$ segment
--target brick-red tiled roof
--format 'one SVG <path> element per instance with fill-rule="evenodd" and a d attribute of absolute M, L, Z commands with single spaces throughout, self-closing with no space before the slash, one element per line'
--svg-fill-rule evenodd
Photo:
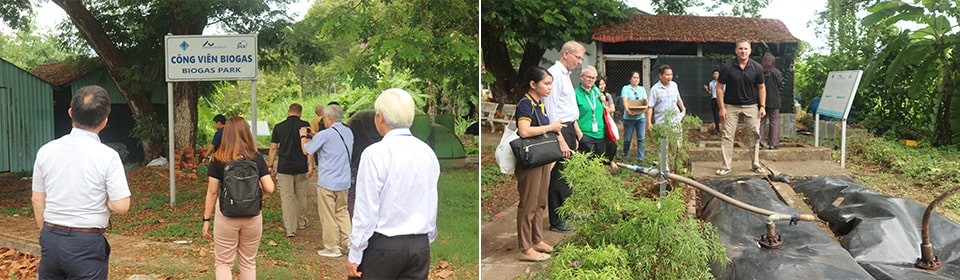
<path fill-rule="evenodd" d="M 33 70 L 29 71 L 34 75 L 50 84 L 57 86 L 61 86 L 71 82 L 83 75 L 85 71 L 81 69 L 78 70 L 75 66 L 68 65 L 63 63 L 55 62 L 53 63 L 44 64 L 36 66 Z"/>
<path fill-rule="evenodd" d="M 629 19 L 622 22 L 609 25 L 596 27 L 592 38 L 597 41 L 608 43 L 614 43 L 630 41 L 661 41 L 684 42 L 727 42 L 732 43 L 741 38 L 755 42 L 780 43 L 798 43 L 800 40 L 793 36 L 783 23 L 776 19 L 732 17 L 709 17 L 685 15 L 654 15 L 637 13 Z"/>

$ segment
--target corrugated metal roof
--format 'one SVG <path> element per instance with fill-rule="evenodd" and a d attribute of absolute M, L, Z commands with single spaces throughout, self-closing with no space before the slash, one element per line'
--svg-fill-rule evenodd
<path fill-rule="evenodd" d="M 748 40 L 754 43 L 760 42 L 773 43 L 798 43 L 800 40 L 793 36 L 787 28 L 781 21 L 774 19 L 731 17 L 709 17 L 685 15 L 662 15 L 634 14 L 631 18 L 619 23 L 596 27 L 592 39 L 598 41 L 606 43 L 614 43 L 630 41 L 661 41 L 684 42 L 723 42 L 732 43 L 740 39 Z"/>
<path fill-rule="evenodd" d="M 29 72 L 50 84 L 57 86 L 62 86 L 78 78 L 86 73 L 86 69 L 82 68 L 79 69 L 73 66 L 58 62 L 39 65 Z"/>

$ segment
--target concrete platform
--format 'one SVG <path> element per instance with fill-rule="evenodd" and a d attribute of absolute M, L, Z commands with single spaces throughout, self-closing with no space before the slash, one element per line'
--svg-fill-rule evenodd
<path fill-rule="evenodd" d="M 759 155 L 761 161 L 802 161 L 809 160 L 828 161 L 832 159 L 832 149 L 825 147 L 801 146 L 788 146 L 784 145 L 777 150 L 761 149 Z M 692 161 L 722 161 L 722 154 L 719 141 L 701 141 L 697 147 L 687 150 Z M 735 147 L 733 151 L 733 161 L 749 161 L 752 156 L 750 149 L 741 147 Z"/>
<path fill-rule="evenodd" d="M 823 160 L 783 161 L 769 161 L 761 160 L 761 164 L 768 169 L 769 173 L 763 174 L 754 173 L 751 169 L 751 165 L 749 160 L 735 161 L 732 162 L 731 173 L 725 176 L 719 176 L 714 173 L 723 164 L 719 161 L 694 161 L 692 164 L 692 178 L 699 181 L 723 178 L 756 177 L 759 178 L 771 173 L 775 175 L 782 173 L 789 174 L 792 180 L 799 178 L 808 178 L 822 176 L 851 176 L 850 172 L 840 166 L 838 162 Z"/>
<path fill-rule="evenodd" d="M 533 273 L 541 270 L 545 263 L 519 261 L 521 254 L 519 250 L 516 224 L 517 218 L 517 205 L 516 204 L 503 211 L 496 214 L 490 219 L 481 223 L 481 274 L 483 280 L 492 279 L 498 280 L 513 279 L 524 276 L 529 276 Z M 543 233 L 545 242 L 554 245 L 565 236 L 575 234 L 574 232 L 566 233 L 553 232 L 549 230 L 549 220 L 546 213 L 544 213 Z"/>

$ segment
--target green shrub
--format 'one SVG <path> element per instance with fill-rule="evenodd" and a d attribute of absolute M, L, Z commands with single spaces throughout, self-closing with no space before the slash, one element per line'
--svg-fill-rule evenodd
<path fill-rule="evenodd" d="M 567 217 L 577 230 L 577 234 L 569 237 L 566 244 L 558 246 L 550 273 L 550 279 L 711 279 L 710 263 L 726 264 L 727 258 L 715 227 L 699 219 L 685 217 L 685 206 L 680 189 L 670 192 L 659 204 L 651 199 L 634 197 L 619 178 L 608 175 L 599 159 L 590 159 L 585 154 L 576 153 L 567 161 L 567 167 L 561 173 L 575 193 L 559 209 L 560 214 Z"/>

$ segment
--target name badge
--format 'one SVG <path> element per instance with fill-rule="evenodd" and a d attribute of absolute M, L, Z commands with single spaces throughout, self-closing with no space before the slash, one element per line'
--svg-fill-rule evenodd
<path fill-rule="evenodd" d="M 596 122 L 594 122 L 592 126 L 592 132 L 597 132 L 598 130 L 598 123 Z"/>

